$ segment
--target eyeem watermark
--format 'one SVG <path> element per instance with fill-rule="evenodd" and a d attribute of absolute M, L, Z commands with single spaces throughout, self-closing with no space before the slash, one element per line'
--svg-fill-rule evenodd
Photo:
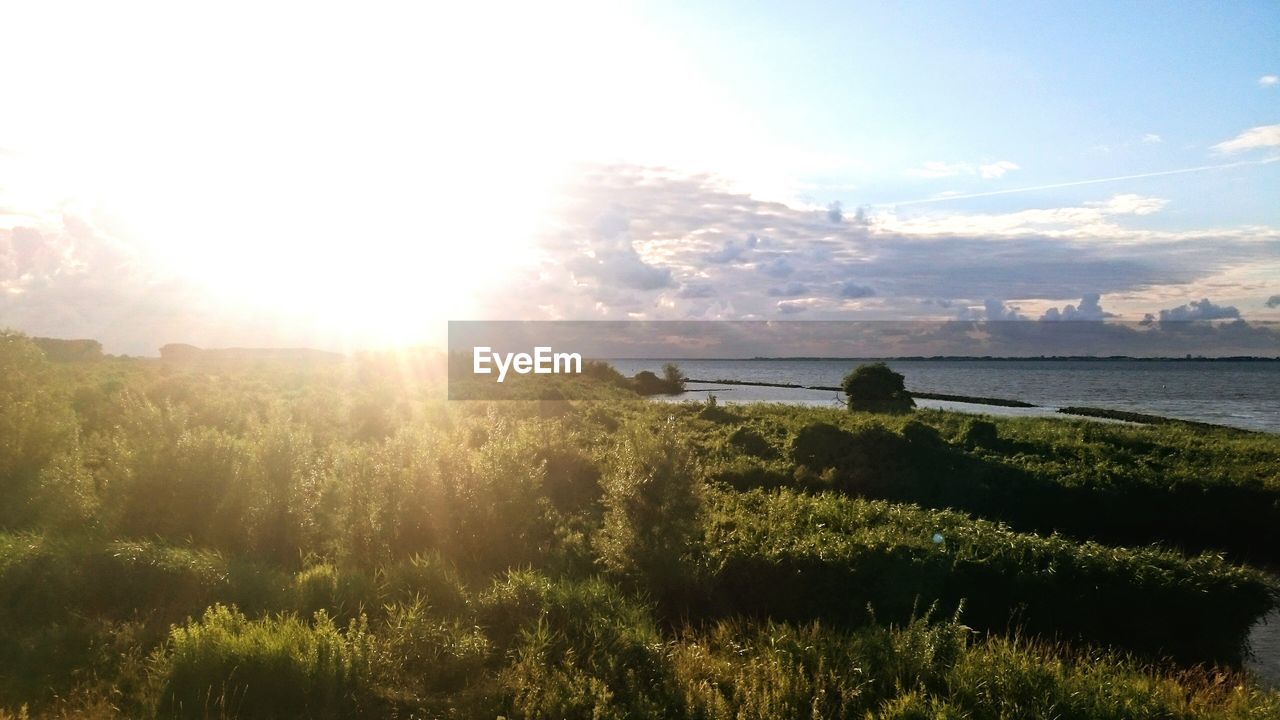
<path fill-rule="evenodd" d="M 503 382 L 509 370 L 521 374 L 580 374 L 582 370 L 582 356 L 578 353 L 553 352 L 550 346 L 539 346 L 534 348 L 532 355 L 528 353 L 509 353 L 493 352 L 490 346 L 475 346 L 473 350 L 473 374 L 486 375 L 493 373 L 493 368 L 497 368 L 497 382 Z"/>

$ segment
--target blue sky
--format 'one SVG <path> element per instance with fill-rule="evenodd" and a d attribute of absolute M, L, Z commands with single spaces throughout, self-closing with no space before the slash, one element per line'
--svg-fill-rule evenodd
<path fill-rule="evenodd" d="M 1223 157 L 1209 148 L 1247 128 L 1275 123 L 1280 116 L 1280 88 L 1259 85 L 1260 78 L 1280 71 L 1280 7 L 1273 3 L 958 2 L 932 3 L 800 3 L 775 4 L 747 3 L 672 4 L 652 11 L 653 20 L 671 29 L 710 79 L 773 135 L 798 139 L 811 148 L 853 159 L 858 167 L 813 178 L 815 200 L 875 204 L 927 197 L 945 190 L 977 192 L 1155 172 L 1250 159 L 1257 155 Z M 1280 216 L 1280 167 L 1266 166 L 1118 183 L 1111 188 L 1172 198 L 1180 206 L 1175 217 L 1149 219 L 1150 226 L 1192 223 L 1278 223 Z M 1003 160 L 1020 166 L 993 183 L 966 174 L 925 182 L 904 175 L 903 170 L 929 162 L 978 165 Z M 1025 207 L 1037 200 L 1064 203 L 1095 198 L 1103 188 L 1091 187 L 964 203 L 988 211 Z"/>
<path fill-rule="evenodd" d="M 1156 317 L 1280 322 L 1280 6 L 1275 3 L 651 3 L 439 4 L 376 2 L 350 6 L 232 1 L 204 8 L 138 0 L 111 4 L 54 0 L 8 8 L 0 71 L 7 109 L 0 116 L 0 325 L 57 337 L 96 337 L 111 351 L 150 354 L 167 341 L 209 346 L 302 345 L 340 349 L 441 342 L 449 319 L 1121 319 Z"/>

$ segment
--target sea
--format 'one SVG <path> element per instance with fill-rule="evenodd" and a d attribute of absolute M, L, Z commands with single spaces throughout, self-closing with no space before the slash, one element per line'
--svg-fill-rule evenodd
<path fill-rule="evenodd" d="M 999 415 L 1053 416 L 1060 407 L 1081 406 L 1137 412 L 1269 432 L 1280 432 L 1280 360 L 1134 360 L 1130 359 L 1070 360 L 956 360 L 910 359 L 884 361 L 896 372 L 903 374 L 908 391 L 1024 401 L 1038 407 L 1018 408 L 934 400 L 917 400 L 918 406 Z M 846 373 L 869 360 L 845 359 L 687 359 L 674 361 L 689 378 L 699 380 L 728 380 L 837 387 Z M 774 402 L 839 407 L 843 400 L 837 392 L 806 389 L 689 383 L 688 391 L 674 400 L 699 400 L 713 394 L 719 403 Z M 616 359 L 609 362 L 626 376 L 647 369 L 661 374 L 664 359 Z"/>

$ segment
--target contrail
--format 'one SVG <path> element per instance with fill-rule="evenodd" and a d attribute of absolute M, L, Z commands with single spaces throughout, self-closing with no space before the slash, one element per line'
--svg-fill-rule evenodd
<path fill-rule="evenodd" d="M 1004 195 L 1086 185 L 1197 172 L 1218 169 L 1267 164 L 1280 161 L 1280 156 L 1258 160 L 1240 161 L 1236 162 L 1138 174 L 1067 182 L 1002 190 L 964 194 L 879 204 L 881 206 L 896 206 L 911 205 Z"/>

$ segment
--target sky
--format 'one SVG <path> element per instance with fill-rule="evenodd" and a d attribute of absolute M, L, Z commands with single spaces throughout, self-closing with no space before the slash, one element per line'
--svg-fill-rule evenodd
<path fill-rule="evenodd" d="M 1257 3 L 782 3 L 296 4 L 50 3 L 15 4 L 0 12 L 0 326 L 44 336 L 97 338 L 109 352 L 150 355 L 168 341 L 206 346 L 306 346 L 342 350 L 443 342 L 447 320 L 975 320 L 979 319 L 1280 321 L 1280 4 Z"/>

